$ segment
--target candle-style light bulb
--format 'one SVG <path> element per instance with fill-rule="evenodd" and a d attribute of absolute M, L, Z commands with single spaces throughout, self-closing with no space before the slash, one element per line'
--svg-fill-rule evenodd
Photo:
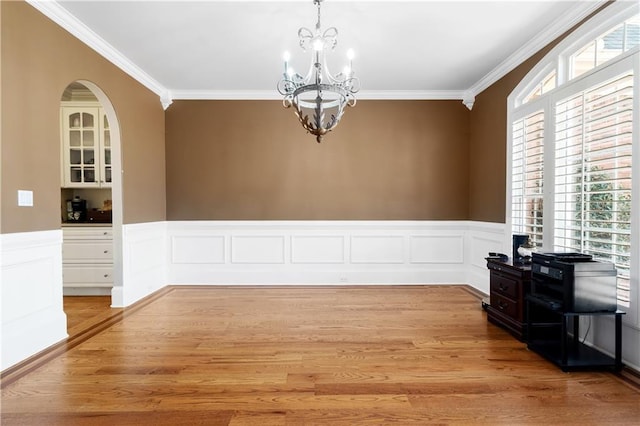
<path fill-rule="evenodd" d="M 287 75 L 289 74 L 288 67 L 288 62 L 290 59 L 290 55 L 288 51 L 285 51 L 283 55 L 284 63 L 284 74 Z"/>
<path fill-rule="evenodd" d="M 322 51 L 324 47 L 324 42 L 321 37 L 317 37 L 313 40 L 312 45 L 314 50 L 317 51 Z"/>

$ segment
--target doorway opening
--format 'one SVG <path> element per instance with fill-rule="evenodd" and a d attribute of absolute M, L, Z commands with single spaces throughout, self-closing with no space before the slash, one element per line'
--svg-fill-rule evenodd
<path fill-rule="evenodd" d="M 121 306 L 122 301 L 114 300 L 114 294 L 122 294 L 122 290 L 114 293 L 114 288 L 122 286 L 122 199 L 120 130 L 115 110 L 105 93 L 94 83 L 82 79 L 69 84 L 62 94 L 60 104 L 61 190 L 61 224 L 63 232 L 63 294 L 65 298 L 65 307 L 70 306 L 69 297 L 97 298 L 89 304 L 85 315 L 92 315 L 93 306 L 102 309 L 106 306 Z M 69 318 L 68 325 L 76 326 L 83 318 Z M 64 309 L 68 316 L 77 314 L 79 309 Z M 77 305 L 79 299 L 72 304 Z"/>

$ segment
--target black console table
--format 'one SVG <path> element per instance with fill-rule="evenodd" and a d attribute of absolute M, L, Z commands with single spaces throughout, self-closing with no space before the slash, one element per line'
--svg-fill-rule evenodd
<path fill-rule="evenodd" d="M 527 308 L 527 327 L 529 331 L 527 341 L 528 348 L 536 352 L 557 365 L 564 371 L 586 369 L 612 369 L 619 372 L 622 368 L 621 351 L 621 318 L 625 313 L 621 311 L 609 312 L 566 312 L 550 304 L 545 300 L 529 294 L 526 298 Z M 615 316 L 615 343 L 614 358 L 580 342 L 579 327 L 579 320 L 580 316 Z M 537 322 L 531 313 L 533 304 L 556 315 L 558 321 L 554 323 L 549 321 Z"/>

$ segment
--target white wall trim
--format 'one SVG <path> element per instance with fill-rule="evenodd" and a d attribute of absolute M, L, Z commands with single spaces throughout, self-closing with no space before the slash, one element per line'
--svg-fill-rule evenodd
<path fill-rule="evenodd" d="M 468 283 L 488 294 L 488 273 L 484 259 L 488 251 L 501 251 L 504 238 L 504 224 L 462 221 L 173 221 L 167 223 L 167 243 L 168 282 L 172 284 L 406 284 L 431 284 Z"/>
<path fill-rule="evenodd" d="M 167 222 L 151 222 L 147 223 L 122 225 L 123 263 L 123 278 L 121 286 L 115 285 L 112 290 L 112 307 L 126 307 L 167 285 L 167 235 L 166 230 Z"/>
<path fill-rule="evenodd" d="M 175 99 L 238 100 L 251 100 L 282 99 L 275 91 L 206 91 L 170 90 L 152 77 L 56 2 L 57 1 L 25 0 L 31 5 L 133 78 L 158 95 L 165 110 Z M 545 29 L 469 88 L 454 90 L 415 90 L 397 91 L 391 90 L 363 91 L 359 94 L 358 99 L 435 100 L 449 99 L 454 100 L 462 100 L 470 110 L 473 105 L 472 99 L 528 58 L 601 6 L 606 0 L 581 1 L 568 12 L 560 16 Z"/>
<path fill-rule="evenodd" d="M 536 53 L 574 26 L 584 19 L 604 4 L 607 0 L 596 0 L 580 2 L 573 7 L 569 11 L 558 18 L 524 45 L 487 74 L 468 89 L 472 94 L 476 96 L 515 68 Z"/>
<path fill-rule="evenodd" d="M 361 90 L 357 96 L 359 100 L 462 100 L 468 97 L 468 92 L 463 90 Z M 282 96 L 275 90 L 172 90 L 171 95 L 174 100 L 282 100 Z"/>
<path fill-rule="evenodd" d="M 92 30 L 70 13 L 56 1 L 26 0 L 29 4 L 98 53 L 130 76 L 166 101 L 166 99 L 172 99 L 169 90 L 139 67 L 119 51 L 99 36 Z"/>
<path fill-rule="evenodd" d="M 177 221 L 123 225 L 123 286 L 114 286 L 112 294 L 113 306 L 123 307 L 130 305 L 167 285 L 194 284 L 338 284 L 468 284 L 485 293 L 489 294 L 489 274 L 484 259 L 489 251 L 509 252 L 505 246 L 509 234 L 505 224 L 468 221 Z M 2 352 L 1 369 L 5 369 L 66 338 L 66 319 L 62 307 L 62 230 L 0 235 L 2 275 Z M 233 262 L 231 245 L 234 237 L 244 238 L 244 243 L 263 239 L 270 243 L 253 247 L 249 244 L 243 247 L 243 255 L 258 259 L 271 258 L 272 254 L 259 252 L 277 247 L 277 262 L 267 263 Z M 640 367 L 637 348 L 640 341 L 640 331 L 623 322 L 623 362 L 635 368 Z M 596 346 L 611 353 L 610 321 L 595 321 L 593 328 Z M 389 248 L 379 244 L 357 246 L 352 246 L 353 237 L 380 243 L 391 242 Z M 356 250 L 356 260 L 369 260 L 365 262 L 353 262 L 350 254 Z"/>
<path fill-rule="evenodd" d="M 9 367 L 66 338 L 66 316 L 63 310 L 62 285 L 62 230 L 45 231 L 7 234 L 0 235 L 1 251 L 0 249 L 1 268 L 0 272 L 1 290 L 0 302 L 1 306 L 1 350 L 0 371 Z"/>

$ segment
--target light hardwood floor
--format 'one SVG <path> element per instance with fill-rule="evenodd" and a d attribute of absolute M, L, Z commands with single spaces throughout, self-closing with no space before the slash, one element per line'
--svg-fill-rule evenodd
<path fill-rule="evenodd" d="M 42 364 L 2 388 L 2 425 L 281 425 L 488 424 L 637 425 L 640 419 L 640 391 L 609 372 L 562 372 L 498 327 L 488 323 L 478 297 L 462 286 L 291 287 L 171 287 L 129 310 L 110 310 L 113 319 L 97 318 L 103 323 Z"/>
<path fill-rule="evenodd" d="M 111 296 L 64 296 L 64 311 L 67 316 L 67 331 L 70 336 L 76 335 L 92 327 L 102 319 L 120 311 L 119 309 L 114 309 L 110 307 L 111 303 Z"/>

